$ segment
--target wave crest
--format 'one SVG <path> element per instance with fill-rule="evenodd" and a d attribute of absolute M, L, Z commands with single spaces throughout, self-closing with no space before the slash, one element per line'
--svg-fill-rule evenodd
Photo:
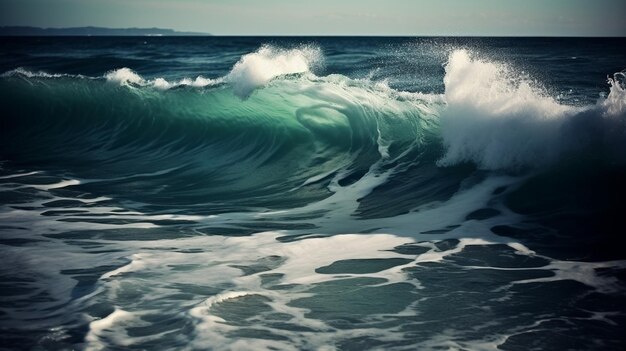
<path fill-rule="evenodd" d="M 134 71 L 125 67 L 119 69 L 113 70 L 106 73 L 104 77 L 107 81 L 126 86 L 151 86 L 155 88 L 165 90 L 182 86 L 189 86 L 199 88 L 214 85 L 220 83 L 222 79 L 210 79 L 199 76 L 194 79 L 184 78 L 178 81 L 171 82 L 163 78 L 159 77 L 152 80 L 147 80 L 145 79 Z"/>
<path fill-rule="evenodd" d="M 248 98 L 254 90 L 265 85 L 275 78 L 286 75 L 310 72 L 311 68 L 321 62 L 323 57 L 320 49 L 312 46 L 306 46 L 288 50 L 265 45 L 256 51 L 242 56 L 226 76 L 215 79 L 210 79 L 199 76 L 194 79 L 185 78 L 176 82 L 171 82 L 161 77 L 151 80 L 147 80 L 132 70 L 126 67 L 107 72 L 103 77 L 108 81 L 123 85 L 151 86 L 155 88 L 165 90 L 180 86 L 189 86 L 198 88 L 215 85 L 224 82 L 230 83 L 234 94 L 242 99 Z"/>
<path fill-rule="evenodd" d="M 308 46 L 287 50 L 277 48 L 270 46 L 264 46 L 255 52 L 242 56 L 240 60 L 236 63 L 225 79 L 233 85 L 233 90 L 236 95 L 242 98 L 246 98 L 257 88 L 266 84 L 271 80 L 276 77 L 284 75 L 309 72 L 312 66 L 321 62 L 322 58 L 322 54 L 319 48 Z"/>
<path fill-rule="evenodd" d="M 626 75 L 623 71 L 615 74 L 613 78 L 609 78 L 608 82 L 611 88 L 609 94 L 606 99 L 600 101 L 599 103 L 605 111 L 605 116 L 608 117 L 624 116 L 626 113 Z"/>
<path fill-rule="evenodd" d="M 145 81 L 142 77 L 132 70 L 125 67 L 120 69 L 114 70 L 107 73 L 103 76 L 109 81 L 117 83 L 124 85 L 130 84 L 144 85 Z"/>
<path fill-rule="evenodd" d="M 473 58 L 465 49 L 452 52 L 445 67 L 446 73 L 444 80 L 446 107 L 440 115 L 441 135 L 446 152 L 437 164 L 441 166 L 448 166 L 464 162 L 474 162 L 479 168 L 488 170 L 534 168 L 554 162 L 563 154 L 581 146 L 576 144 L 581 140 L 595 140 L 602 137 L 603 132 L 592 135 L 593 131 L 612 129 L 616 123 L 608 123 L 604 117 L 611 116 L 617 119 L 624 119 L 626 96 L 623 86 L 618 79 L 608 80 L 611 88 L 608 96 L 592 106 L 579 107 L 560 104 L 529 81 L 505 65 Z M 581 126 L 590 124 L 595 127 L 587 130 Z"/>

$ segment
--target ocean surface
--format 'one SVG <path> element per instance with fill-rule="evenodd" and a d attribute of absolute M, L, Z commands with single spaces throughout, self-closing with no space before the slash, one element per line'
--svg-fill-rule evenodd
<path fill-rule="evenodd" d="M 626 205 L 626 39 L 577 38 L 191 37 L 111 37 L 39 38 L 0 38 L 0 350 L 551 350 L 623 350 L 626 346 Z"/>

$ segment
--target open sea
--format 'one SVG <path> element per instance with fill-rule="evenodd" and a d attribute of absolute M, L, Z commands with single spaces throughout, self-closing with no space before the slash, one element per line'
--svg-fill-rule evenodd
<path fill-rule="evenodd" d="M 204 37 L 0 37 L 0 350 L 622 350 L 626 349 L 626 53 L 626 38 Z"/>

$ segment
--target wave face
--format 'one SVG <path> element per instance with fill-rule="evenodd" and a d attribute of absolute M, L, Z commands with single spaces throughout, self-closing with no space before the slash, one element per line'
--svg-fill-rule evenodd
<path fill-rule="evenodd" d="M 69 77 L 51 81 L 47 75 L 12 75 L 3 88 L 3 95 L 13 102 L 8 107 L 9 114 L 22 116 L 7 121 L 10 133 L 3 138 L 9 158 L 21 162 L 35 159 L 53 168 L 68 169 L 66 164 L 78 159 L 86 168 L 80 178 L 99 178 L 102 172 L 122 182 L 138 173 L 158 173 L 179 200 L 185 199 L 178 194 L 191 182 L 198 185 L 187 203 L 194 204 L 208 197 L 226 200 L 239 200 L 253 203 L 262 198 L 276 198 L 287 206 L 294 206 L 286 198 L 303 196 L 297 189 L 322 175 L 335 175 L 338 180 L 366 172 L 372 165 L 396 162 L 412 149 L 433 148 L 427 140 L 435 131 L 433 114 L 440 107 L 429 101 L 438 99 L 416 95 L 397 100 L 396 92 L 339 76 L 320 78 L 310 75 L 291 76 L 271 83 L 251 97 L 241 95 L 241 86 L 251 87 L 259 84 L 255 62 L 250 69 L 241 67 L 249 61 L 244 57 L 223 80 L 229 83 L 200 90 L 189 87 L 180 87 L 164 92 L 159 79 L 147 80 L 126 68 L 107 73 L 103 79 Z M 280 69 L 284 66 L 285 57 L 279 55 L 276 59 Z M 267 47 L 259 51 L 266 56 Z M 20 78 L 36 78 L 25 82 Z M 251 180 L 250 173 L 259 175 Z"/>
<path fill-rule="evenodd" d="M 0 340 L 9 348 L 147 349 L 151 348 L 276 349 L 504 349 L 527 348 L 620 349 L 623 345 L 626 260 L 619 244 L 622 231 L 619 200 L 626 194 L 626 98 L 623 53 L 607 48 L 606 39 L 392 39 L 364 38 L 272 39 L 271 44 L 247 38 L 98 38 L 85 49 L 75 49 L 71 38 L 50 38 L 39 44 L 7 41 L 1 61 L 0 93 L 3 103 L 0 133 L 0 251 L 4 257 Z"/>

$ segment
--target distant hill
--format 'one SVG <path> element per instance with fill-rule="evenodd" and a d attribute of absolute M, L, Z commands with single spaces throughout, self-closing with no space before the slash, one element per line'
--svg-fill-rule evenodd
<path fill-rule="evenodd" d="M 46 28 L 23 26 L 6 26 L 0 28 L 0 36 L 205 36 L 212 35 L 208 33 L 190 32 L 181 32 L 170 29 L 154 28 L 120 28 L 90 27 L 56 28 Z"/>

